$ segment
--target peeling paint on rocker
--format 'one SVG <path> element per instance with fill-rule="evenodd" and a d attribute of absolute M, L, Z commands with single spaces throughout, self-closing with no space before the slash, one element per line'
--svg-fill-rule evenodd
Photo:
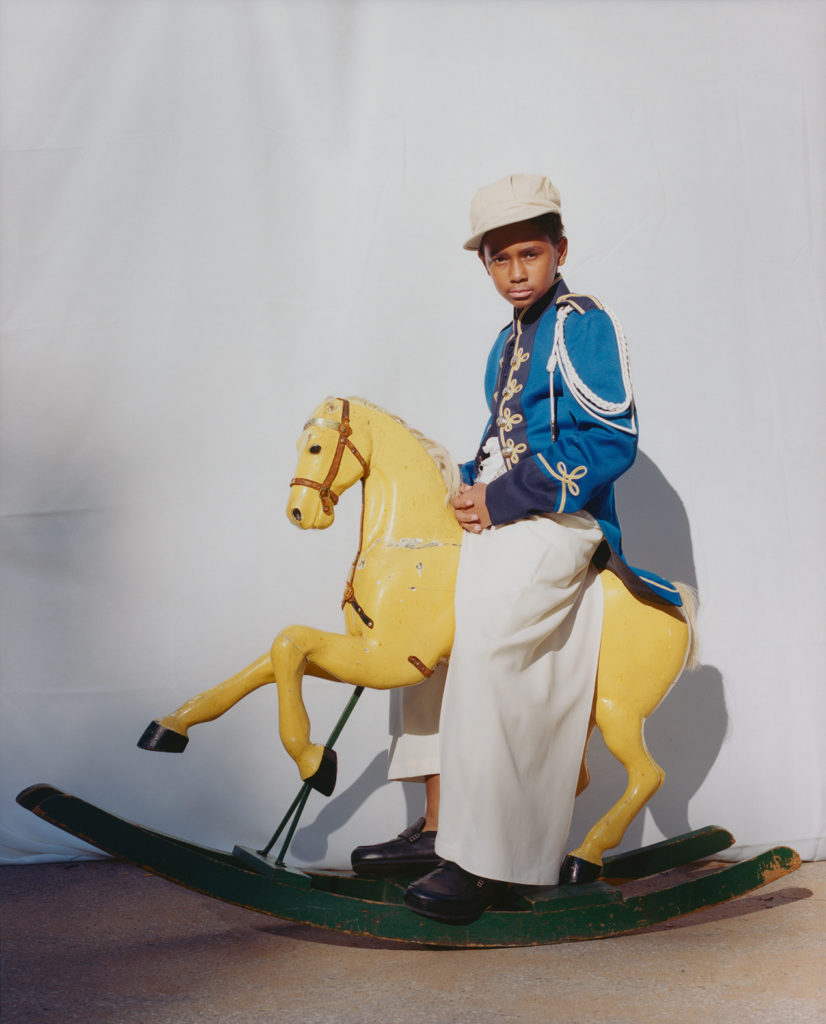
<path fill-rule="evenodd" d="M 359 399 L 327 399 L 312 413 L 298 442 L 299 457 L 286 508 L 288 519 L 302 529 L 325 529 L 333 523 L 338 496 L 361 480 L 364 487 L 360 542 L 343 598 L 345 632 L 338 635 L 307 626 L 291 625 L 278 634 L 270 651 L 236 675 L 192 699 L 149 726 L 137 744 L 144 749 L 180 752 L 185 748 L 190 727 L 217 718 L 255 688 L 274 682 L 278 690 L 280 738 L 306 783 L 328 796 L 334 789 L 336 773 L 335 751 L 311 741 L 309 718 L 301 695 L 304 674 L 380 690 L 419 683 L 450 651 L 453 638 L 453 592 L 462 536 L 447 499 L 458 486 L 458 473 L 448 453 L 383 410 Z M 628 774 L 626 791 L 563 862 L 561 883 L 590 884 L 601 874 L 603 853 L 619 844 L 630 823 L 661 785 L 665 775 L 644 746 L 643 725 L 693 657 L 693 600 L 687 588 L 680 587 L 684 609 L 648 604 L 633 596 L 609 570 L 600 573 L 605 599 L 601 646 L 589 738 L 595 725 Z M 587 787 L 589 775 L 584 754 L 577 793 Z"/>

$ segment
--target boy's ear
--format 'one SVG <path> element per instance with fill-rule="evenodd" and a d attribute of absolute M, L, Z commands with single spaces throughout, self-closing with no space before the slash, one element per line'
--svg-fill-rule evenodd
<path fill-rule="evenodd" d="M 558 266 L 562 266 L 564 264 L 567 257 L 568 249 L 568 241 L 567 237 L 563 236 L 558 245 Z"/>

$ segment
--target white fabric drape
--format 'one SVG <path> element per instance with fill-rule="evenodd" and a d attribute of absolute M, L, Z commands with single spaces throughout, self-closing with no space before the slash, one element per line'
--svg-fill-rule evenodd
<path fill-rule="evenodd" d="M 13 804 L 23 786 L 45 780 L 152 827 L 223 848 L 266 840 L 299 783 L 277 739 L 274 691 L 259 690 L 219 722 L 196 729 L 183 756 L 147 754 L 134 746 L 146 723 L 253 660 L 291 620 L 340 629 L 340 591 L 357 541 L 358 493 L 343 498 L 333 530 L 299 537 L 283 515 L 297 437 L 308 412 L 327 394 L 363 394 L 470 458 L 485 420 L 481 381 L 488 346 L 509 314 L 463 243 L 473 189 L 512 171 L 547 172 L 559 187 L 572 250 L 564 272 L 570 288 L 595 294 L 618 312 L 629 337 L 643 453 L 618 494 L 629 560 L 700 587 L 703 669 L 679 684 L 649 724 L 648 743 L 669 777 L 625 846 L 717 822 L 736 833 L 736 854 L 781 841 L 814 858 L 826 852 L 823 539 L 818 517 L 824 506 L 824 156 L 826 125 L 823 54 L 826 7 L 808 2 L 719 3 L 348 0 L 4 0 L 0 5 L 0 171 L 2 178 L 0 369 L 0 544 L 3 556 L 0 703 L 0 851 L 7 861 L 75 857 L 88 850 Z M 367 693 L 341 739 L 339 788 L 330 801 L 314 796 L 292 850 L 297 863 L 346 864 L 353 845 L 394 835 L 420 811 L 418 791 L 385 783 L 387 696 Z M 574 811 L 578 836 L 619 792 L 619 775 L 596 747 L 592 785 Z M 323 740 L 349 692 L 315 680 L 306 685 L 315 738 Z"/>
<path fill-rule="evenodd" d="M 440 726 L 441 779 L 437 855 L 479 876 L 530 885 L 554 885 L 559 879 L 593 702 L 603 615 L 603 591 L 590 561 L 602 538 L 602 530 L 588 513 L 539 516 L 493 528 L 464 539 L 456 585 L 456 636 L 447 677 Z"/>

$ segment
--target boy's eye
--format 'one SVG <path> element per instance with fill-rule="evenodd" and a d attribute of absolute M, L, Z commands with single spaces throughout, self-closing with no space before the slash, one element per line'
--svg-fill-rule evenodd
<path fill-rule="evenodd" d="M 310 446 L 309 451 L 312 454 L 319 454 L 321 451 L 321 446 L 318 444 L 314 444 Z"/>

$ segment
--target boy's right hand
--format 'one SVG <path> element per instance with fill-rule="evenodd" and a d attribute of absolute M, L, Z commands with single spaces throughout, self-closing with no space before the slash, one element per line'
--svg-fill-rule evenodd
<path fill-rule="evenodd" d="M 477 483 L 471 486 L 462 483 L 459 493 L 453 498 L 451 503 L 458 523 L 467 532 L 479 533 L 492 525 L 486 504 L 486 484 Z"/>

